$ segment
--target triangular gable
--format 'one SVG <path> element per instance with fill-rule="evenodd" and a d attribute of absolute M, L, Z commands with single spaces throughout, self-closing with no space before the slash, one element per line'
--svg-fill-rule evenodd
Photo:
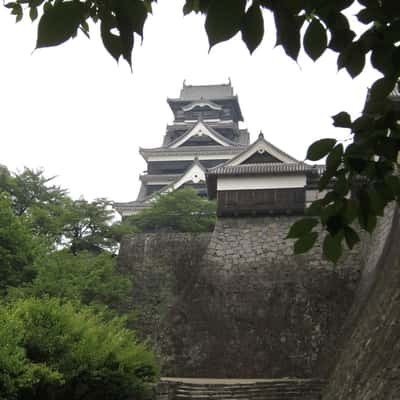
<path fill-rule="evenodd" d="M 209 136 L 208 135 L 204 135 L 198 136 L 200 135 L 194 135 L 180 145 L 180 147 L 197 146 L 221 146 L 221 144 Z"/>
<path fill-rule="evenodd" d="M 241 163 L 244 164 L 250 164 L 271 163 L 276 163 L 283 162 L 277 158 L 273 156 L 268 152 L 264 151 L 262 152 L 258 152 L 257 150 L 257 152 L 253 154 L 248 158 Z"/>
<path fill-rule="evenodd" d="M 200 163 L 197 158 L 193 162 L 182 175 L 173 182 L 159 190 L 153 193 L 143 200 L 143 203 L 146 204 L 153 202 L 158 194 L 165 194 L 180 188 L 185 184 L 191 182 L 195 184 L 202 182 L 205 182 L 205 169 Z"/>
<path fill-rule="evenodd" d="M 197 102 L 193 102 L 183 107 L 182 108 L 183 111 L 188 111 L 192 110 L 197 107 L 207 107 L 214 110 L 218 111 L 222 109 L 222 106 L 219 105 L 211 101 L 195 101 Z"/>
<path fill-rule="evenodd" d="M 299 161 L 289 155 L 276 147 L 264 139 L 264 137 L 261 132 L 257 140 L 245 150 L 224 164 L 224 166 L 235 166 L 248 163 L 254 163 L 254 156 L 258 154 L 261 155 L 265 154 L 267 159 L 269 155 L 270 157 L 276 161 L 272 162 L 293 163 L 298 163 Z"/>
<path fill-rule="evenodd" d="M 198 121 L 196 124 L 183 135 L 168 145 L 169 148 L 176 148 L 180 146 L 191 138 L 195 136 L 201 136 L 205 135 L 211 138 L 217 144 L 224 146 L 231 146 L 235 144 L 220 134 L 212 128 L 208 126 L 202 121 Z"/>

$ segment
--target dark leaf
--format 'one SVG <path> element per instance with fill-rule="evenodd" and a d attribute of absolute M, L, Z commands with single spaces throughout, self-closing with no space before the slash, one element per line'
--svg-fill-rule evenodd
<path fill-rule="evenodd" d="M 316 161 L 319 160 L 328 154 L 335 144 L 336 144 L 337 140 L 329 138 L 324 138 L 326 139 L 321 139 L 313 143 L 308 149 L 306 158 L 312 161 Z"/>
<path fill-rule="evenodd" d="M 331 49 L 337 52 L 341 52 L 345 50 L 349 45 L 352 41 L 353 39 L 356 35 L 352 30 L 348 29 L 343 29 L 345 30 L 335 30 L 331 31 L 331 39 L 328 46 Z"/>
<path fill-rule="evenodd" d="M 320 57 L 327 47 L 327 36 L 325 28 L 318 19 L 314 18 L 309 25 L 304 36 L 303 43 L 304 48 L 306 52 L 311 59 L 315 61 Z"/>
<path fill-rule="evenodd" d="M 318 224 L 318 220 L 315 218 L 302 218 L 294 223 L 291 227 L 287 236 L 287 238 L 298 238 L 309 232 Z"/>
<path fill-rule="evenodd" d="M 334 186 L 333 188 L 336 193 L 342 197 L 347 195 L 349 191 L 350 187 L 348 180 L 346 178 L 345 174 L 342 174 L 335 182 Z"/>
<path fill-rule="evenodd" d="M 111 30 L 116 27 L 115 17 L 110 14 L 106 14 L 102 16 L 100 26 L 101 37 L 104 45 L 107 50 L 117 62 L 122 54 L 122 50 L 120 37 L 111 33 Z"/>
<path fill-rule="evenodd" d="M 376 13 L 377 9 L 371 8 L 365 8 L 360 11 L 359 12 L 357 15 L 358 20 L 364 24 L 368 24 L 372 22 L 376 19 Z"/>
<path fill-rule="evenodd" d="M 342 160 L 343 150 L 343 146 L 342 144 L 338 144 L 331 150 L 326 160 L 326 170 L 329 175 L 334 176 Z"/>
<path fill-rule="evenodd" d="M 379 193 L 372 189 L 368 191 L 369 199 L 369 203 L 372 211 L 377 215 L 383 216 L 384 208 L 386 204 L 380 193 Z"/>
<path fill-rule="evenodd" d="M 199 12 L 200 10 L 200 4 L 199 0 L 186 0 L 185 5 L 184 3 L 183 11 L 184 15 L 186 15 L 192 12 Z"/>
<path fill-rule="evenodd" d="M 376 216 L 371 214 L 366 213 L 362 213 L 360 214 L 359 215 L 359 222 L 360 226 L 368 232 L 371 233 L 374 229 L 376 225 L 377 221 L 377 220 Z"/>
<path fill-rule="evenodd" d="M 359 44 L 353 43 L 352 45 L 348 46 L 345 50 L 341 52 L 338 58 L 338 69 L 345 68 L 348 72 L 352 78 L 354 78 L 361 73 L 364 68 L 365 64 L 365 55 Z"/>
<path fill-rule="evenodd" d="M 52 7 L 47 6 L 39 22 L 38 29 L 38 34 L 36 47 L 39 48 L 58 45 L 66 41 L 75 35 L 81 22 L 85 19 L 86 8 L 85 4 L 77 1 L 55 3 Z"/>
<path fill-rule="evenodd" d="M 245 11 L 246 0 L 214 0 L 208 9 L 205 23 L 205 27 L 208 37 L 210 48 L 216 44 L 227 40 L 233 37 L 240 30 Z"/>
<path fill-rule="evenodd" d="M 374 127 L 374 120 L 368 115 L 363 115 L 352 122 L 352 129 L 353 131 L 358 133 L 363 131 L 368 130 Z"/>
<path fill-rule="evenodd" d="M 333 236 L 334 236 L 339 233 L 338 232 L 342 230 L 345 224 L 344 223 L 343 217 L 341 215 L 337 214 L 338 215 L 331 215 L 326 218 L 326 224 L 328 232 Z"/>
<path fill-rule="evenodd" d="M 398 176 L 391 175 L 385 177 L 385 182 L 392 192 L 394 196 L 400 196 L 400 177 Z"/>
<path fill-rule="evenodd" d="M 116 16 L 117 28 L 119 32 L 120 44 L 121 53 L 123 58 L 127 61 L 130 66 L 132 65 L 131 61 L 132 53 L 134 42 L 134 31 L 132 22 L 130 20 L 123 12 L 119 11 L 120 12 L 116 12 Z"/>
<path fill-rule="evenodd" d="M 304 253 L 311 249 L 317 240 L 318 234 L 317 232 L 311 232 L 305 235 L 304 235 L 295 242 L 294 247 L 294 252 L 295 254 L 299 254 Z"/>
<path fill-rule="evenodd" d="M 35 21 L 36 20 L 38 16 L 38 12 L 37 7 L 33 6 L 32 6 L 29 11 L 29 14 L 31 21 Z"/>
<path fill-rule="evenodd" d="M 370 90 L 369 94 L 372 100 L 379 100 L 385 98 L 390 94 L 394 87 L 396 83 L 396 78 L 388 78 L 384 77 L 375 81 Z"/>
<path fill-rule="evenodd" d="M 258 47 L 261 42 L 263 38 L 264 32 L 264 22 L 262 12 L 259 5 L 254 2 L 249 8 L 244 16 L 241 30 L 242 34 L 242 38 L 251 54 Z"/>
<path fill-rule="evenodd" d="M 350 128 L 351 126 L 351 120 L 350 115 L 346 112 L 341 112 L 332 117 L 333 121 L 333 125 L 336 127 L 346 128 Z"/>
<path fill-rule="evenodd" d="M 3 5 L 7 8 L 12 9 L 16 6 L 17 6 L 17 3 L 15 2 L 10 2 Z"/>
<path fill-rule="evenodd" d="M 306 215 L 311 216 L 319 216 L 323 208 L 328 202 L 324 199 L 320 199 L 313 201 L 310 206 L 306 209 Z"/>
<path fill-rule="evenodd" d="M 342 10 L 350 7 L 355 1 L 356 0 L 335 0 L 335 2 L 334 4 L 336 9 Z"/>
<path fill-rule="evenodd" d="M 23 13 L 22 6 L 18 3 L 8 3 L 7 7 L 11 7 L 12 9 L 11 14 L 16 16 L 16 22 L 18 22 L 22 19 L 23 15 Z"/>
<path fill-rule="evenodd" d="M 340 234 L 336 234 L 335 236 L 328 234 L 325 238 L 323 244 L 323 253 L 328 260 L 336 264 L 340 257 L 342 253 L 342 247 L 341 240 L 342 238 Z"/>
<path fill-rule="evenodd" d="M 275 22 L 277 31 L 277 45 L 282 45 L 287 55 L 296 61 L 300 50 L 300 29 L 304 21 L 304 16 L 295 16 L 288 12 L 285 8 L 281 7 L 277 7 L 274 11 Z"/>
<path fill-rule="evenodd" d="M 143 29 L 145 21 L 147 17 L 147 10 L 142 0 L 118 0 L 117 5 L 118 5 L 115 9 L 117 20 L 122 19 L 124 24 L 131 26 L 129 29 L 143 37 Z"/>
<path fill-rule="evenodd" d="M 367 163 L 368 162 L 364 159 L 356 157 L 350 156 L 346 156 L 346 162 L 352 171 L 353 170 L 358 173 L 362 173 L 366 167 Z"/>
<path fill-rule="evenodd" d="M 345 200 L 345 205 L 343 211 L 343 216 L 348 225 L 349 224 L 351 223 L 357 218 L 358 214 L 358 204 L 356 200 L 351 198 Z"/>

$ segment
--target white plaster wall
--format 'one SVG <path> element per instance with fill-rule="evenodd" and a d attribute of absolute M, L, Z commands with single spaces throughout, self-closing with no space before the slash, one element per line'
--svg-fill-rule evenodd
<path fill-rule="evenodd" d="M 294 176 L 267 176 L 245 177 L 247 176 L 239 177 L 218 177 L 217 190 L 220 191 L 239 190 L 262 189 L 298 188 L 303 188 L 306 184 L 306 177 L 301 175 Z"/>

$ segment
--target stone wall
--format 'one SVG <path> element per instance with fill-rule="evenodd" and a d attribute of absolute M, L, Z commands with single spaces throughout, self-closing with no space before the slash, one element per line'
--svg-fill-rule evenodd
<path fill-rule="evenodd" d="M 210 233 L 195 234 L 185 233 L 161 233 L 157 234 L 140 234 L 123 237 L 118 258 L 118 268 L 132 276 L 133 289 L 132 298 L 128 300 L 134 304 L 136 310 L 135 327 L 142 338 L 150 336 L 156 346 L 162 341 L 165 321 L 169 321 L 169 314 L 172 307 L 179 302 L 179 298 L 197 277 L 199 270 L 199 261 L 203 257 L 211 236 Z"/>
<path fill-rule="evenodd" d="M 355 301 L 347 319 L 343 333 L 344 338 L 336 367 L 332 375 L 323 400 L 390 400 L 400 399 L 400 245 L 400 222 L 399 211 L 392 206 L 388 208 L 387 212 L 380 222 L 377 230 L 371 238 L 365 242 L 365 266 Z"/>
<path fill-rule="evenodd" d="M 143 336 L 150 336 L 160 353 L 163 375 L 195 377 L 253 377 L 325 377 L 331 368 L 332 355 L 336 349 L 338 334 L 352 303 L 360 272 L 360 257 L 358 249 L 346 255 L 336 267 L 321 259 L 321 250 L 318 246 L 305 256 L 292 256 L 292 242 L 284 239 L 295 217 L 259 217 L 255 218 L 220 218 L 212 235 L 167 234 L 153 235 L 136 235 L 125 239 L 121 246 L 119 261 L 121 268 L 131 272 L 134 284 L 133 299 L 139 310 L 137 327 Z"/>

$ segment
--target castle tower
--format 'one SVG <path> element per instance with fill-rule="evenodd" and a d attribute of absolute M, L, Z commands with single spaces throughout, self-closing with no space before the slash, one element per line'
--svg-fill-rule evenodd
<path fill-rule="evenodd" d="M 228 84 L 210 85 L 188 85 L 184 83 L 178 98 L 168 98 L 167 101 L 174 115 L 174 122 L 167 127 L 161 147 L 153 148 L 140 148 L 139 152 L 147 164 L 147 172 L 139 176 L 141 186 L 137 199 L 131 202 L 123 203 L 115 203 L 115 207 L 122 217 L 134 214 L 150 205 L 157 195 L 183 187 L 190 186 L 197 190 L 200 195 L 206 195 L 205 173 L 206 169 L 214 167 L 229 160 L 245 150 L 249 144 L 249 134 L 247 130 L 239 128 L 239 123 L 243 118 L 238 99 L 229 80 Z"/>

